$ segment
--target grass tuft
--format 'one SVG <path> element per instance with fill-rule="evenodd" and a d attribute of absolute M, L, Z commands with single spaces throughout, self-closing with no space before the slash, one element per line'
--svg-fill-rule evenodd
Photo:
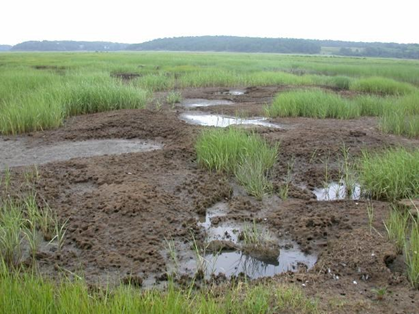
<path fill-rule="evenodd" d="M 274 165 L 278 152 L 278 146 L 270 147 L 259 135 L 251 134 L 236 128 L 229 128 L 225 129 L 212 129 L 203 131 L 196 143 L 196 147 L 198 162 L 205 167 L 212 170 L 235 174 L 240 183 L 245 186 L 249 193 L 259 198 L 270 188 L 270 184 L 267 178 L 267 172 Z"/>
<path fill-rule="evenodd" d="M 413 85 L 406 83 L 396 81 L 388 78 L 378 77 L 370 77 L 368 78 L 363 78 L 356 81 L 351 85 L 351 89 L 355 91 L 370 93 L 375 93 L 387 95 L 403 95 L 411 93 L 417 89 Z"/>
<path fill-rule="evenodd" d="M 325 118 L 336 118 L 345 119 L 354 118 L 360 116 L 360 107 L 355 103 L 343 98 L 336 94 L 323 91 L 319 89 L 314 89 L 310 90 L 303 90 L 291 91 L 278 94 L 271 105 L 265 108 L 268 116 L 273 117 L 302 117 Z"/>
<path fill-rule="evenodd" d="M 392 201 L 405 198 L 415 198 L 419 196 L 419 149 L 409 151 L 403 148 L 389 149 L 379 154 L 373 154 L 364 152 L 360 162 L 360 169 L 359 174 L 362 187 L 375 199 L 382 199 Z"/>

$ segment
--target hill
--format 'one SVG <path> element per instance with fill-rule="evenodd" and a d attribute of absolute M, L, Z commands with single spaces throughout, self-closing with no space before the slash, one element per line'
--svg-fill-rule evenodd
<path fill-rule="evenodd" d="M 128 45 L 127 50 L 144 51 L 205 51 L 228 52 L 247 52 L 280 53 L 323 54 L 334 55 L 365 57 L 379 57 L 419 59 L 419 44 L 405 44 L 372 42 L 356 42 L 329 40 L 317 40 L 282 38 L 266 38 L 223 36 L 200 36 L 198 37 L 182 37 L 157 39 L 139 44 Z"/>
<path fill-rule="evenodd" d="M 321 52 L 321 46 L 317 43 L 301 39 L 275 38 L 236 37 L 232 36 L 200 36 L 198 37 L 187 37 L 167 38 L 157 39 L 143 43 L 130 45 L 126 50 L 147 51 L 151 50 L 158 51 L 205 51 L 228 52 L 254 52 L 277 53 L 300 53 L 313 54 Z"/>

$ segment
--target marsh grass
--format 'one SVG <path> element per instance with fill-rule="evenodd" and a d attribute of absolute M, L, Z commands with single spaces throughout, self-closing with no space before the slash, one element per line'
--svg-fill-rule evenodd
<path fill-rule="evenodd" d="M 355 81 L 351 85 L 351 90 L 362 92 L 370 93 L 374 93 L 388 95 L 403 95 L 411 93 L 417 90 L 413 85 L 407 83 L 401 82 L 396 81 L 388 78 L 378 77 L 371 77 L 367 78 L 362 78 Z"/>
<path fill-rule="evenodd" d="M 303 90 L 291 91 L 278 94 L 271 105 L 264 108 L 268 116 L 273 117 L 301 117 L 324 118 L 334 118 L 347 119 L 359 117 L 361 111 L 359 105 L 355 103 L 343 98 L 336 94 L 318 89 L 311 89 L 307 90 Z"/>
<path fill-rule="evenodd" d="M 3 261 L 8 267 L 13 268 L 17 267 L 21 261 L 23 253 L 23 245 L 25 226 L 25 220 L 23 214 L 18 206 L 17 206 L 12 202 L 2 202 L 0 209 L 0 261 Z"/>
<path fill-rule="evenodd" d="M 175 80 L 173 75 L 168 75 L 161 73 L 155 74 L 149 74 L 135 79 L 130 83 L 134 86 L 137 86 L 145 90 L 153 91 L 153 92 L 170 90 L 174 88 L 175 84 Z"/>
<path fill-rule="evenodd" d="M 419 289 L 419 223 L 417 219 L 413 219 L 411 231 L 409 235 L 409 240 L 404 243 L 404 247 L 406 263 L 407 267 L 407 274 L 409 279 L 411 283 L 414 288 Z"/>
<path fill-rule="evenodd" d="M 7 196 L 0 197 L 0 263 L 4 263 L 9 269 L 15 269 L 19 267 L 25 256 L 28 248 L 30 256 L 34 259 L 42 237 L 50 244 L 56 240 L 60 251 L 64 241 L 66 223 L 61 224 L 55 212 L 46 204 L 42 207 L 38 205 L 36 193 L 34 192 L 32 179 L 37 179 L 37 169 L 36 172 L 30 171 L 30 174 L 24 174 L 29 191 L 19 198 Z"/>
<path fill-rule="evenodd" d="M 419 222 L 417 217 L 403 207 L 392 206 L 388 219 L 384 223 L 389 239 L 394 242 L 399 252 L 403 252 L 405 257 L 407 277 L 414 288 L 419 289 Z"/>
<path fill-rule="evenodd" d="M 190 288 L 180 289 L 170 282 L 166 291 L 159 291 L 154 289 L 141 291 L 131 286 L 121 286 L 114 289 L 103 289 L 89 290 L 88 285 L 82 280 L 63 280 L 57 283 L 42 278 L 33 274 L 17 273 L 4 273 L 0 282 L 0 313 L 31 313 L 35 314 L 48 313 L 60 314 L 69 313 L 78 313 L 82 314 L 95 313 L 145 313 L 175 313 L 183 314 L 202 313 L 213 314 L 217 313 L 248 314 L 260 313 L 271 314 L 281 312 L 290 312 L 308 314 L 319 313 L 317 301 L 306 297 L 299 288 L 277 284 L 268 285 L 264 284 L 250 285 L 243 283 L 234 286 L 215 289 L 207 288 L 197 291 Z"/>
<path fill-rule="evenodd" d="M 203 131 L 197 140 L 196 147 L 197 157 L 198 163 L 207 168 L 212 170 L 234 174 L 239 181 L 247 190 L 250 194 L 260 198 L 272 187 L 267 178 L 268 172 L 275 162 L 277 157 L 279 146 L 270 147 L 259 135 L 252 133 L 248 133 L 237 128 L 228 128 L 226 129 L 212 129 Z"/>
<path fill-rule="evenodd" d="M 350 199 L 354 193 L 356 188 L 357 180 L 356 174 L 350 153 L 350 149 L 343 143 L 341 150 L 342 158 L 339 172 L 340 172 L 341 181 L 345 186 L 346 189 L 345 194 Z M 339 190 L 336 191 L 339 193 Z"/>
<path fill-rule="evenodd" d="M 246 224 L 240 234 L 240 238 L 246 246 L 247 245 L 257 245 L 261 246 L 274 243 L 274 239 L 270 232 L 268 230 L 262 229 L 258 227 L 255 220 L 253 220 L 252 224 Z"/>
<path fill-rule="evenodd" d="M 65 79 L 58 79 L 54 82 L 46 81 L 34 90 L 22 87 L 22 90 L 16 90 L 16 96 L 7 98 L 0 105 L 0 133 L 7 134 L 15 134 L 33 131 L 49 129 L 59 127 L 67 117 L 75 115 L 122 109 L 131 109 L 144 108 L 150 96 L 149 92 L 113 80 L 109 77 L 102 74 L 90 75 L 75 74 L 69 76 Z"/>
<path fill-rule="evenodd" d="M 349 90 L 353 80 L 350 77 L 346 76 L 333 76 L 335 77 L 331 77 L 328 83 L 328 84 L 337 88 L 341 90 Z"/>
<path fill-rule="evenodd" d="M 143 108 L 144 92 L 169 91 L 175 88 L 212 86 L 217 87 L 284 85 L 301 86 L 325 85 L 343 89 L 360 89 L 382 94 L 403 95 L 415 90 L 414 86 L 407 83 L 419 85 L 419 78 L 418 62 L 411 60 L 397 60 L 337 58 L 330 58 L 319 56 L 308 57 L 272 54 L 190 53 L 122 53 L 97 54 L 91 53 L 78 54 L 58 53 L 2 53 L 2 69 L 0 73 L 0 134 L 14 134 L 59 127 L 68 116 L 69 112 L 76 114 L 127 108 Z M 125 83 L 113 77 L 116 73 L 129 73 L 142 75 Z M 356 111 L 357 105 L 340 110 L 339 118 L 350 118 L 354 116 L 352 109 Z M 417 129 L 417 118 L 411 117 L 402 121 L 407 129 Z M 395 119 L 387 119 L 383 126 Z"/>
<path fill-rule="evenodd" d="M 408 213 L 404 211 L 399 209 L 395 206 L 392 206 L 389 216 L 387 220 L 384 224 L 389 238 L 393 242 L 394 242 L 399 252 L 402 252 L 405 246 L 406 240 L 406 234 L 408 229 L 409 219 L 410 218 Z"/>
<path fill-rule="evenodd" d="M 172 105 L 177 104 L 175 103 L 180 103 L 182 100 L 182 94 L 180 92 L 174 91 L 172 91 L 168 93 L 166 97 L 166 102 Z"/>
<path fill-rule="evenodd" d="M 394 106 L 388 107 L 384 110 L 379 122 L 379 127 L 382 131 L 398 135 L 404 135 L 410 137 L 419 137 L 419 92 L 413 93 L 402 98 L 397 101 Z"/>
<path fill-rule="evenodd" d="M 373 153 L 363 152 L 362 156 L 359 162 L 359 173 L 361 185 L 366 192 L 370 193 L 374 199 L 382 199 L 392 201 L 405 198 L 415 198 L 419 196 L 419 149 L 410 151 L 403 148 L 397 148 L 395 149 L 388 149 L 380 153 Z"/>

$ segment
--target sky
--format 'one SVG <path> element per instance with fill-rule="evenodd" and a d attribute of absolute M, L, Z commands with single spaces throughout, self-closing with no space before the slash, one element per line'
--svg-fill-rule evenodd
<path fill-rule="evenodd" d="M 139 43 L 157 38 L 185 36 L 216 35 L 248 36 L 253 37 L 276 37 L 319 39 L 326 39 L 370 42 L 375 41 L 405 43 L 419 43 L 418 0 L 349 0 L 345 1 L 333 0 L 279 0 L 275 1 L 261 0 L 253 1 L 237 0 L 174 0 L 170 1 L 156 0 L 120 0 L 116 1 L 94 0 L 2 0 L 0 4 L 0 44 L 16 44 L 23 41 L 34 40 L 69 40 L 92 41 L 109 41 L 127 43 Z"/>

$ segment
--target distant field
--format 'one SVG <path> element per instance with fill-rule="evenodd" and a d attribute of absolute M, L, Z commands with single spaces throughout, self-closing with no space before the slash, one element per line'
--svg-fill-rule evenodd
<path fill-rule="evenodd" d="M 170 90 L 189 87 L 219 87 L 284 85 L 307 86 L 326 86 L 339 89 L 348 89 L 370 94 L 399 96 L 414 92 L 419 84 L 419 61 L 405 60 L 376 59 L 268 54 L 211 53 L 124 53 L 6 53 L 1 55 L 0 62 L 1 69 L 0 76 L 0 132 L 5 134 L 25 132 L 58 127 L 66 117 L 79 114 L 127 108 L 144 108 L 153 96 L 153 92 Z"/>

